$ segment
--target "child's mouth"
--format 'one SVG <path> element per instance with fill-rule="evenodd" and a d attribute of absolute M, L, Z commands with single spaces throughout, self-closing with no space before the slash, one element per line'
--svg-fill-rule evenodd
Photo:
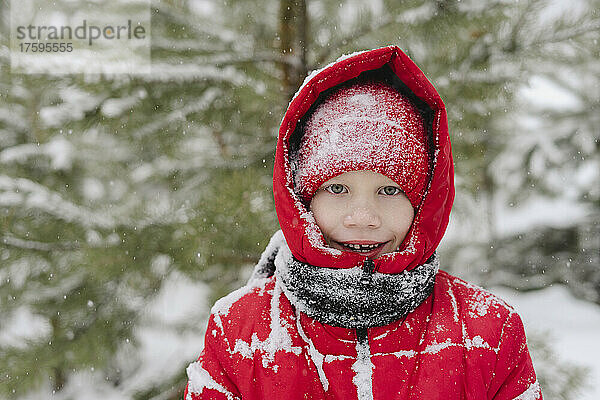
<path fill-rule="evenodd" d="M 363 254 L 371 253 L 375 253 L 382 247 L 386 244 L 386 242 L 380 243 L 373 243 L 365 244 L 346 242 L 347 243 L 340 242 L 336 242 L 344 249 Z"/>

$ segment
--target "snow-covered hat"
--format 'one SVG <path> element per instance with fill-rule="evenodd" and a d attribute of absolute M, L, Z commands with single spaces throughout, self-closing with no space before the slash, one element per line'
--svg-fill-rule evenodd
<path fill-rule="evenodd" d="M 344 172 L 362 170 L 369 170 L 383 174 L 398 184 L 416 210 L 421 200 L 427 183 L 428 170 L 427 139 L 423 117 L 413 103 L 392 86 L 382 82 L 369 81 L 350 85 L 336 90 L 320 104 L 306 120 L 299 147 L 292 164 L 294 171 L 295 189 L 305 203 L 309 203 L 315 193 L 324 182 Z"/>

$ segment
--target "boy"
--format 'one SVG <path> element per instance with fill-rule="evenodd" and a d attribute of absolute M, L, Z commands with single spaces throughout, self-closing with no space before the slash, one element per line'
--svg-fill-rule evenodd
<path fill-rule="evenodd" d="M 281 230 L 273 236 L 247 285 L 217 302 L 212 310 L 201 356 L 188 367 L 187 399 L 542 399 L 527 347 L 522 322 L 513 309 L 495 296 L 438 269 L 439 262 L 435 250 L 445 231 L 454 195 L 452 161 L 445 109 L 437 92 L 411 60 L 397 48 L 392 46 L 347 56 L 309 76 L 289 106 L 281 124 L 274 168 L 274 197 Z"/>

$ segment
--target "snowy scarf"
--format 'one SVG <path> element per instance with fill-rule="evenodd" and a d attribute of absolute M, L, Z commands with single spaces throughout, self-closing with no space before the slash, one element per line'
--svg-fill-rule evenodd
<path fill-rule="evenodd" d="M 359 267 L 343 269 L 320 267 L 301 262 L 293 257 L 282 236 L 279 231 L 273 238 L 255 269 L 251 280 L 275 275 L 277 279 L 281 281 L 284 292 L 292 304 L 310 317 L 324 324 L 353 329 L 360 329 L 386 325 L 392 322 L 403 318 L 418 307 L 432 292 L 439 265 L 438 257 L 435 253 L 427 262 L 412 270 L 396 274 L 373 273 L 369 282 L 361 281 L 363 270 Z"/>

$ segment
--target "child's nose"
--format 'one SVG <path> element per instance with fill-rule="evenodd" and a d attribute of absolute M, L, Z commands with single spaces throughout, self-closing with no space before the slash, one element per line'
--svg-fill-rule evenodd
<path fill-rule="evenodd" d="M 360 206 L 356 207 L 352 207 L 349 213 L 345 216 L 344 221 L 344 226 L 348 227 L 371 228 L 378 228 L 381 224 L 381 220 L 378 214 L 373 207 L 365 206 Z"/>

